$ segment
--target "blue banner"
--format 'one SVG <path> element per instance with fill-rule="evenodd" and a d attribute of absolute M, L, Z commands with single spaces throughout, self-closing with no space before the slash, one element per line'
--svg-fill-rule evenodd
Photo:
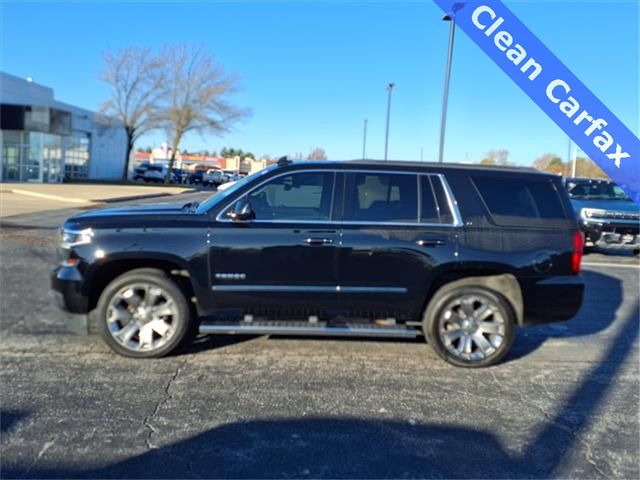
<path fill-rule="evenodd" d="M 640 205 L 640 141 L 513 13 L 500 0 L 472 0 L 466 1 L 434 0 L 477 45 L 601 168 L 616 183 L 636 202 Z M 550 3 L 541 3 L 540 8 L 553 8 Z"/>

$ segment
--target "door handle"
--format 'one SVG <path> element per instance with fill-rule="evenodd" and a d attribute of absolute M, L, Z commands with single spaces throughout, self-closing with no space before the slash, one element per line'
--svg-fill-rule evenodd
<path fill-rule="evenodd" d="M 332 244 L 334 240 L 327 238 L 323 238 L 311 237 L 306 239 L 305 238 L 304 242 L 309 245 L 323 245 Z"/>
<path fill-rule="evenodd" d="M 416 242 L 418 246 L 425 247 L 433 247 L 442 246 L 446 245 L 447 241 L 440 239 L 421 239 Z"/>

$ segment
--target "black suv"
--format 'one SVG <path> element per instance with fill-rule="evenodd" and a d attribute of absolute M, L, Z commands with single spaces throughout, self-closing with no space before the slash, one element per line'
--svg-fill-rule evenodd
<path fill-rule="evenodd" d="M 157 357 L 167 354 L 196 333 L 351 335 L 362 337 L 414 337 L 422 333 L 441 358 L 460 366 L 487 366 L 500 360 L 512 345 L 515 327 L 571 319 L 580 308 L 584 285 L 579 273 L 583 241 L 567 194 L 560 178 L 526 169 L 373 161 L 280 163 L 248 177 L 199 204 L 104 209 L 81 214 L 66 221 L 60 231 L 60 264 L 52 275 L 52 285 L 72 325 L 85 331 L 97 329 L 113 351 L 132 357 Z"/>

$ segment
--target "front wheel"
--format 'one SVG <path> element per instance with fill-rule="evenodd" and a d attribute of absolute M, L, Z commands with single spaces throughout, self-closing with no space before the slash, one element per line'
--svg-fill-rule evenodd
<path fill-rule="evenodd" d="M 97 307 L 100 334 L 110 348 L 121 355 L 139 358 L 157 358 L 168 354 L 181 344 L 190 330 L 191 314 L 185 295 L 178 285 L 163 271 L 155 269 L 136 269 L 121 275 L 108 284 L 100 297 Z"/>
<path fill-rule="evenodd" d="M 426 339 L 438 355 L 446 361 L 454 365 L 464 367 L 484 367 L 496 364 L 506 355 L 512 345 L 515 334 L 515 317 L 513 309 L 507 300 L 496 292 L 483 286 L 458 286 L 454 284 L 441 287 L 433 297 L 426 310 L 423 321 L 423 328 Z"/>

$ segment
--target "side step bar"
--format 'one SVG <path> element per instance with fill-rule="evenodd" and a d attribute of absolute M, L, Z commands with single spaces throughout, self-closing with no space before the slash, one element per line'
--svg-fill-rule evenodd
<path fill-rule="evenodd" d="M 323 323 L 311 324 L 307 322 L 275 322 L 240 322 L 233 324 L 203 323 L 199 328 L 200 333 L 215 334 L 239 334 L 268 335 L 341 336 L 415 338 L 419 332 L 415 329 L 402 326 L 380 326 L 367 324 L 363 325 L 357 324 L 345 324 L 337 326 L 329 326 Z"/>

